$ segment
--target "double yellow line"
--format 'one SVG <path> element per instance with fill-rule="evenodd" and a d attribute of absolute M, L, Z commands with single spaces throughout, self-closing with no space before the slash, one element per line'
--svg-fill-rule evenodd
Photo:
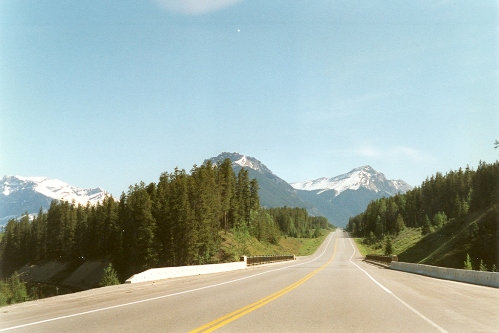
<path fill-rule="evenodd" d="M 189 332 L 191 333 L 204 332 L 211 332 L 226 325 L 231 322 L 249 313 L 258 309 L 284 295 L 298 287 L 322 270 L 332 262 L 336 253 L 337 240 L 335 237 L 335 243 L 333 253 L 330 259 L 324 264 L 299 280 L 284 288 L 268 296 L 248 305 L 214 320 Z"/>

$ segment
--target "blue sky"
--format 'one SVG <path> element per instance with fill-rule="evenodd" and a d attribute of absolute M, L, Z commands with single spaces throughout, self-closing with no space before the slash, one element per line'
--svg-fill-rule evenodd
<path fill-rule="evenodd" d="M 0 0 L 0 173 L 4 175 L 49 176 L 82 187 L 100 186 L 117 196 L 133 183 L 156 181 L 162 171 L 172 171 L 176 166 L 186 169 L 224 151 L 243 153 L 257 158 L 288 182 L 335 176 L 368 163 L 390 178 L 404 179 L 412 185 L 418 185 L 428 176 L 468 165 L 475 167 L 479 160 L 494 162 L 499 154 L 493 147 L 494 140 L 499 138 L 498 1 L 330 1 L 186 0 L 114 1 Z"/>

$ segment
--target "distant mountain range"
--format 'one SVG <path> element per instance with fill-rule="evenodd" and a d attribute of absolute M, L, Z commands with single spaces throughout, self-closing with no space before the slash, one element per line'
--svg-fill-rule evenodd
<path fill-rule="evenodd" d="M 37 214 L 41 207 L 44 211 L 48 209 L 52 200 L 62 200 L 79 204 L 86 205 L 87 203 L 94 204 L 103 200 L 108 193 L 100 188 L 83 189 L 72 186 L 60 180 L 40 177 L 4 176 L 0 182 L 0 225 L 6 224 L 9 219 L 18 217 L 26 212 L 30 214 Z"/>
<path fill-rule="evenodd" d="M 389 180 L 381 173 L 368 166 L 359 167 L 345 174 L 329 178 L 322 178 L 289 184 L 275 174 L 266 166 L 256 158 L 236 153 L 229 153 L 225 152 L 208 160 L 215 164 L 220 163 L 227 158 L 232 161 L 232 167 L 236 174 L 243 168 L 248 170 L 249 177 L 257 180 L 260 188 L 259 193 L 261 205 L 268 208 L 285 206 L 306 208 L 310 214 L 326 216 L 333 225 L 344 227 L 348 222 L 349 217 L 354 216 L 364 211 L 370 201 L 380 198 L 406 192 L 413 187 L 402 180 Z M 100 188 L 83 189 L 72 186 L 60 180 L 38 177 L 4 176 L 0 182 L 0 225 L 5 225 L 9 219 L 18 217 L 25 212 L 32 214 L 38 213 L 41 208 L 47 211 L 53 199 L 84 204 L 101 202 L 108 193 Z"/>
<path fill-rule="evenodd" d="M 349 217 L 354 216 L 364 211 L 370 201 L 383 197 L 392 196 L 398 193 L 404 193 L 413 188 L 403 180 L 389 180 L 381 173 L 368 166 L 359 167 L 345 174 L 329 178 L 321 178 L 313 180 L 289 184 L 275 174 L 261 162 L 255 158 L 237 153 L 225 153 L 209 159 L 214 163 L 219 163 L 228 157 L 232 162 L 232 167 L 236 173 L 243 167 L 247 168 L 250 178 L 256 178 L 260 187 L 260 202 L 263 207 L 278 207 L 282 206 L 307 208 L 310 214 L 326 216 L 334 224 L 338 226 L 345 226 L 348 222 Z"/>
<path fill-rule="evenodd" d="M 265 207 L 279 207 L 286 206 L 291 207 L 314 208 L 299 198 L 295 189 L 285 181 L 277 176 L 261 162 L 255 158 L 236 153 L 229 153 L 225 152 L 217 156 L 209 159 L 214 165 L 222 162 L 227 158 L 232 161 L 232 167 L 236 174 L 244 167 L 248 170 L 249 179 L 255 178 L 258 182 L 260 188 L 259 193 L 261 205 Z"/>
<path fill-rule="evenodd" d="M 339 226 L 345 226 L 348 222 L 349 218 L 358 214 L 364 211 L 370 201 L 383 197 L 391 196 L 409 191 L 412 187 L 403 180 L 389 180 L 381 173 L 375 170 L 370 166 L 362 166 L 344 174 L 331 178 L 321 178 L 309 181 L 294 183 L 290 185 L 296 189 L 299 198 L 315 207 L 319 211 L 321 215 L 326 216 L 330 221 Z"/>

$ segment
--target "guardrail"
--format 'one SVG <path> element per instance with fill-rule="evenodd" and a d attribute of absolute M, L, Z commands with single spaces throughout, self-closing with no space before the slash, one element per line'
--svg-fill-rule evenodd
<path fill-rule="evenodd" d="M 463 282 L 492 287 L 499 288 L 499 273 L 495 272 L 477 271 L 471 270 L 457 269 L 419 264 L 400 262 L 395 262 L 390 265 L 390 269 L 402 271 L 448 280 Z"/>
<path fill-rule="evenodd" d="M 259 256 L 245 256 L 241 257 L 241 261 L 245 261 L 249 267 L 251 265 L 256 265 L 268 263 L 269 263 L 292 260 L 296 260 L 296 259 L 295 255 L 263 255 Z"/>
<path fill-rule="evenodd" d="M 383 255 L 367 254 L 365 258 L 366 261 L 381 262 L 379 263 L 392 264 L 390 263 L 394 261 L 396 262 L 398 261 L 398 257 L 395 255 Z"/>

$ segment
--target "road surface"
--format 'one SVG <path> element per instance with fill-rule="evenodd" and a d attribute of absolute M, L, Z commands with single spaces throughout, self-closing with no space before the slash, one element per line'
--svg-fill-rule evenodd
<path fill-rule="evenodd" d="M 225 332 L 460 332 L 499 332 L 499 289 L 436 279 L 387 269 L 363 262 L 351 239 L 340 229 L 329 236 L 313 256 L 299 258 L 295 261 L 259 266 L 232 272 L 102 288 L 0 308 L 0 331 L 27 332 L 207 332 L 214 330 Z"/>

